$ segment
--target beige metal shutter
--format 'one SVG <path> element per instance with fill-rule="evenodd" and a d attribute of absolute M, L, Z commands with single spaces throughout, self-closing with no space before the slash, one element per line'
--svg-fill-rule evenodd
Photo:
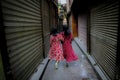
<path fill-rule="evenodd" d="M 115 78 L 115 70 L 116 64 L 115 66 L 116 61 L 116 57 L 117 45 L 117 40 L 118 24 L 118 18 L 119 12 L 118 14 L 119 10 L 118 11 L 119 7 L 119 6 L 118 2 L 114 2 L 110 1 L 112 2 L 107 2 L 107 4 L 105 4 L 101 5 L 96 8 L 93 8 L 91 11 L 91 30 L 90 28 L 91 32 L 91 53 L 94 57 L 100 66 L 105 72 L 112 80 Z"/>
<path fill-rule="evenodd" d="M 45 55 L 44 56 L 46 57 L 48 53 L 50 45 L 50 38 L 49 40 L 50 36 L 50 20 L 49 15 L 50 17 L 49 10 L 49 6 L 47 0 L 42 0 L 42 21 L 43 25 L 42 23 L 44 35 L 44 45 Z"/>
<path fill-rule="evenodd" d="M 87 15 L 79 15 L 78 20 L 78 36 L 80 40 L 80 44 L 82 49 L 86 52 L 87 50 L 87 42 L 86 44 L 87 40 L 86 42 L 87 38 L 86 37 L 87 33 L 86 35 L 87 31 L 87 25 L 86 27 L 87 23 Z"/>
<path fill-rule="evenodd" d="M 6 34 L 7 45 L 8 49 L 10 65 L 12 66 L 10 66 L 13 76 L 13 78 L 16 80 L 28 80 L 33 73 L 36 68 L 42 60 L 43 58 L 43 46 L 42 48 L 43 42 L 42 35 L 41 18 L 40 5 L 40 1 L 38 0 L 2 0 L 2 9 L 3 13 L 4 23 Z"/>

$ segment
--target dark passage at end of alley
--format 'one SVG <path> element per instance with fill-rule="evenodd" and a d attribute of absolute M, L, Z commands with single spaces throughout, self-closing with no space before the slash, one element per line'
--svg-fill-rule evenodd
<path fill-rule="evenodd" d="M 56 62 L 51 60 L 48 64 L 44 74 L 42 80 L 102 80 L 99 78 L 98 77 L 92 68 L 90 64 L 83 53 L 81 51 L 75 41 L 73 41 L 72 44 L 73 48 L 75 52 L 79 58 L 79 60 L 69 63 L 69 65 L 70 66 L 66 67 L 66 61 L 61 61 L 59 64 L 59 65 L 58 69 L 55 69 L 54 64 Z"/>

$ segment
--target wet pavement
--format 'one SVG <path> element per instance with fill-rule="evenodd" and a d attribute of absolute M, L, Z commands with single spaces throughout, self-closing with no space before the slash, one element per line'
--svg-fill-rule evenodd
<path fill-rule="evenodd" d="M 69 67 L 66 67 L 66 63 L 65 60 L 60 62 L 57 71 L 54 66 L 55 61 L 52 60 L 49 62 L 44 74 L 42 80 L 99 80 L 96 74 L 92 68 L 90 64 L 87 60 L 83 53 L 81 52 L 79 48 L 75 42 L 74 40 L 72 43 L 72 45 L 74 50 L 77 55 L 78 55 L 79 59 L 79 60 L 69 63 Z"/>

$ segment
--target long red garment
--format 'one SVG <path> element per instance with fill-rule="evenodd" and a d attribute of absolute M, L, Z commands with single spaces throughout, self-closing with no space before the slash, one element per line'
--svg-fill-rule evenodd
<path fill-rule="evenodd" d="M 78 60 L 78 58 L 73 49 L 71 44 L 72 42 L 72 38 L 73 40 L 72 34 L 71 34 L 67 36 L 64 35 L 64 33 L 60 33 L 63 35 L 64 39 L 64 41 L 62 45 L 63 49 L 64 58 L 65 58 L 67 62 L 71 62 L 77 60 Z"/>

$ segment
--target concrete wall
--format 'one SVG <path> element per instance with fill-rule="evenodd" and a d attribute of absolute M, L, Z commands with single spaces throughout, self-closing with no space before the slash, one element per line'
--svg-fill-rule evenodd
<path fill-rule="evenodd" d="M 73 2 L 73 0 L 66 0 L 67 6 L 67 12 L 69 12 L 72 4 Z"/>

